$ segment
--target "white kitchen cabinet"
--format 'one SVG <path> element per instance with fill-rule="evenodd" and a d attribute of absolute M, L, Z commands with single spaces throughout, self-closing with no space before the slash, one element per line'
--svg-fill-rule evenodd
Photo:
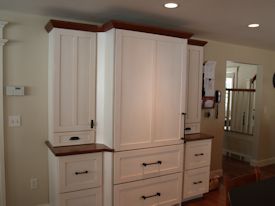
<path fill-rule="evenodd" d="M 50 202 L 51 206 L 69 206 L 73 205 L 102 206 L 102 186 L 103 182 L 102 178 L 103 166 L 102 159 L 103 154 L 101 152 L 97 153 L 73 155 L 57 157 L 49 151 L 50 191 Z"/>
<path fill-rule="evenodd" d="M 188 45 L 188 55 L 187 60 L 188 64 L 187 69 L 187 109 L 186 117 L 185 134 L 189 134 L 198 133 L 200 132 L 201 111 L 202 87 L 202 83 L 203 61 L 203 47 L 201 46 Z"/>
<path fill-rule="evenodd" d="M 205 139 L 194 141 L 187 141 L 185 145 L 185 158 L 184 169 L 183 192 L 183 201 L 195 198 L 201 196 L 209 191 L 210 168 L 211 158 L 211 146 L 212 142 L 211 138 L 209 139 Z"/>
<path fill-rule="evenodd" d="M 122 184 L 114 186 L 114 206 L 157 206 L 155 205 L 162 206 L 169 206 L 176 205 L 181 203 L 181 197 L 182 187 L 181 183 L 182 181 L 182 173 L 178 173 L 176 174 L 168 175 L 155 178 Z"/>
<path fill-rule="evenodd" d="M 95 103 L 96 81 L 96 33 L 54 28 L 49 35 L 49 95 L 49 139 L 54 146 L 59 146 L 68 145 L 70 141 L 74 144 L 82 144 L 83 142 L 77 134 L 74 134 L 71 139 L 64 144 L 57 139 L 59 134 L 54 136 L 55 133 L 74 132 L 80 132 L 85 131 L 89 132 L 89 141 L 85 142 L 86 143 L 94 142 L 94 131 L 95 115 Z"/>
<path fill-rule="evenodd" d="M 186 100 L 185 96 L 186 92 L 186 40 L 184 39 L 163 36 L 139 32 L 114 29 L 99 35 L 98 42 L 98 90 L 97 107 L 98 126 L 97 131 L 98 139 L 118 151 L 137 149 L 159 146 L 178 144 L 182 143 L 184 119 L 182 113 L 186 113 Z M 109 106 L 99 103 L 108 100 Z M 110 96 L 115 98 L 110 100 Z M 107 128 L 110 132 L 105 132 Z"/>
<path fill-rule="evenodd" d="M 183 145 L 173 145 L 171 146 L 159 147 L 129 151 L 117 152 L 114 155 L 114 183 L 117 184 L 139 180 L 170 174 L 182 172 L 183 168 L 182 166 L 183 160 Z"/>
<path fill-rule="evenodd" d="M 102 206 L 102 192 L 101 188 L 93 188 L 95 189 L 90 189 L 82 191 L 79 191 L 61 194 L 58 199 L 59 201 L 59 205 L 62 206 Z"/>

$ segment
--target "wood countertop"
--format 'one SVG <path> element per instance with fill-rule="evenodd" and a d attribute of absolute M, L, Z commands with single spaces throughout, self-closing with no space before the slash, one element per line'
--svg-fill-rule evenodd
<path fill-rule="evenodd" d="M 206 134 L 198 133 L 196 134 L 189 134 L 185 135 L 184 141 L 186 142 L 195 141 L 201 140 L 212 139 L 214 138 L 214 136 Z"/>
<path fill-rule="evenodd" d="M 110 148 L 105 145 L 101 144 L 87 144 L 81 145 L 65 146 L 53 147 L 51 143 L 48 141 L 45 142 L 45 143 L 55 156 L 65 156 L 74 155 L 91 153 L 104 152 L 114 152 L 114 150 Z"/>

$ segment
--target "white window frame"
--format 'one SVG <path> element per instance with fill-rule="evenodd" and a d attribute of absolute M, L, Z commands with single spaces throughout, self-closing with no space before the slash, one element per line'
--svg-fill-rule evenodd
<path fill-rule="evenodd" d="M 3 90 L 4 92 L 3 83 L 3 50 L 4 46 L 7 41 L 7 40 L 3 38 L 3 27 L 8 23 L 4 21 L 0 21 L 0 205 L 6 206 L 6 193 L 5 174 L 5 166 L 4 147 L 4 121 L 3 114 L 4 116 L 3 99 Z"/>

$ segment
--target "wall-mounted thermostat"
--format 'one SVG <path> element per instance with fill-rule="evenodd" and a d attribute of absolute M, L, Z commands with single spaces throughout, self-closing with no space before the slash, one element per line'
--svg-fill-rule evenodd
<path fill-rule="evenodd" d="M 9 96 L 24 96 L 25 92 L 23 91 L 25 90 L 24 86 L 6 86 L 6 95 Z"/>

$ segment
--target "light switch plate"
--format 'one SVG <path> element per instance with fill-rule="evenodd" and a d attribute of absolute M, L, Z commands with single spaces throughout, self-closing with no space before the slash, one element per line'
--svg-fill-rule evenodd
<path fill-rule="evenodd" d="M 21 125 L 21 117 L 18 115 L 12 115 L 14 116 L 9 116 L 8 119 L 8 126 L 11 127 L 20 127 Z"/>
<path fill-rule="evenodd" d="M 23 86 L 6 86 L 6 95 L 9 96 L 24 96 L 25 94 L 25 87 Z"/>

